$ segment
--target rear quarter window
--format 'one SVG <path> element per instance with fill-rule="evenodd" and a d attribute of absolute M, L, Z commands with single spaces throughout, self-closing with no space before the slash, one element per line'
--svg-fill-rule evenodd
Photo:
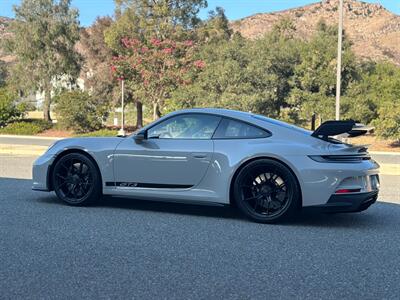
<path fill-rule="evenodd" d="M 269 132 L 259 127 L 237 120 L 224 118 L 219 125 L 213 137 L 215 139 L 245 139 L 260 138 L 264 138 L 270 136 Z"/>

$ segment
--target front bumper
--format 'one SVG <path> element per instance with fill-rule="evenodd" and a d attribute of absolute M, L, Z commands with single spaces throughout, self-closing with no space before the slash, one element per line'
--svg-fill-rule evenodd
<path fill-rule="evenodd" d="M 378 191 L 374 191 L 370 192 L 353 194 L 335 194 L 331 196 L 326 204 L 306 207 L 307 210 L 316 210 L 320 212 L 330 213 L 349 212 L 359 212 L 365 210 L 374 203 L 375 203 L 378 197 Z"/>
<path fill-rule="evenodd" d="M 33 183 L 32 184 L 32 190 L 43 191 L 50 191 L 49 183 L 48 181 L 49 177 L 49 173 L 50 167 L 54 160 L 55 156 L 56 155 L 54 155 L 45 154 L 40 157 L 33 163 L 32 172 Z"/>

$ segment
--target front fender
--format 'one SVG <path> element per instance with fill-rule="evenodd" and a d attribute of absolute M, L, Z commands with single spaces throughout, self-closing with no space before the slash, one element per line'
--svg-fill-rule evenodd
<path fill-rule="evenodd" d="M 51 157 L 53 158 L 48 167 L 49 171 L 46 173 L 51 174 L 51 169 L 55 161 L 63 155 L 67 153 L 80 152 L 85 154 L 92 158 L 97 165 L 99 169 L 103 184 L 103 188 L 105 188 L 105 182 L 114 181 L 114 172 L 113 163 L 114 153 L 116 148 L 123 138 L 72 138 L 58 141 L 42 156 L 47 157 Z M 51 189 L 51 185 L 47 185 L 47 189 Z"/>

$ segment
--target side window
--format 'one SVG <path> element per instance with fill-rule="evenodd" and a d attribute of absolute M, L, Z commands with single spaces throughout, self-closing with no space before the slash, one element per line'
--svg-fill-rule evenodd
<path fill-rule="evenodd" d="M 173 139 L 211 139 L 218 125 L 221 118 L 217 116 L 215 116 L 204 114 L 183 114 L 168 119 L 153 127 L 148 130 L 148 138 Z"/>
<path fill-rule="evenodd" d="M 231 119 L 223 119 L 218 127 L 216 132 L 213 137 L 220 139 L 238 139 L 243 138 L 243 139 L 268 137 L 269 133 L 262 129 L 243 122 Z"/>

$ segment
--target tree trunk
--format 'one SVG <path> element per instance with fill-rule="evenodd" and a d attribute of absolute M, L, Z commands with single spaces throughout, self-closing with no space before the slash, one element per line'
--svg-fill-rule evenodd
<path fill-rule="evenodd" d="M 51 100 L 51 88 L 47 87 L 46 86 L 44 93 L 43 113 L 44 120 L 48 122 L 51 122 L 50 110 Z"/>
<path fill-rule="evenodd" d="M 155 102 L 153 104 L 153 120 L 157 120 L 158 118 L 158 104 L 159 103 Z"/>
<path fill-rule="evenodd" d="M 136 101 L 136 106 L 137 118 L 136 127 L 138 128 L 142 128 L 143 126 L 143 106 L 142 102 L 138 101 Z"/>
<path fill-rule="evenodd" d="M 157 119 L 161 118 L 162 114 L 161 116 L 161 113 L 159 109 L 159 105 L 157 105 L 156 110 Z"/>

